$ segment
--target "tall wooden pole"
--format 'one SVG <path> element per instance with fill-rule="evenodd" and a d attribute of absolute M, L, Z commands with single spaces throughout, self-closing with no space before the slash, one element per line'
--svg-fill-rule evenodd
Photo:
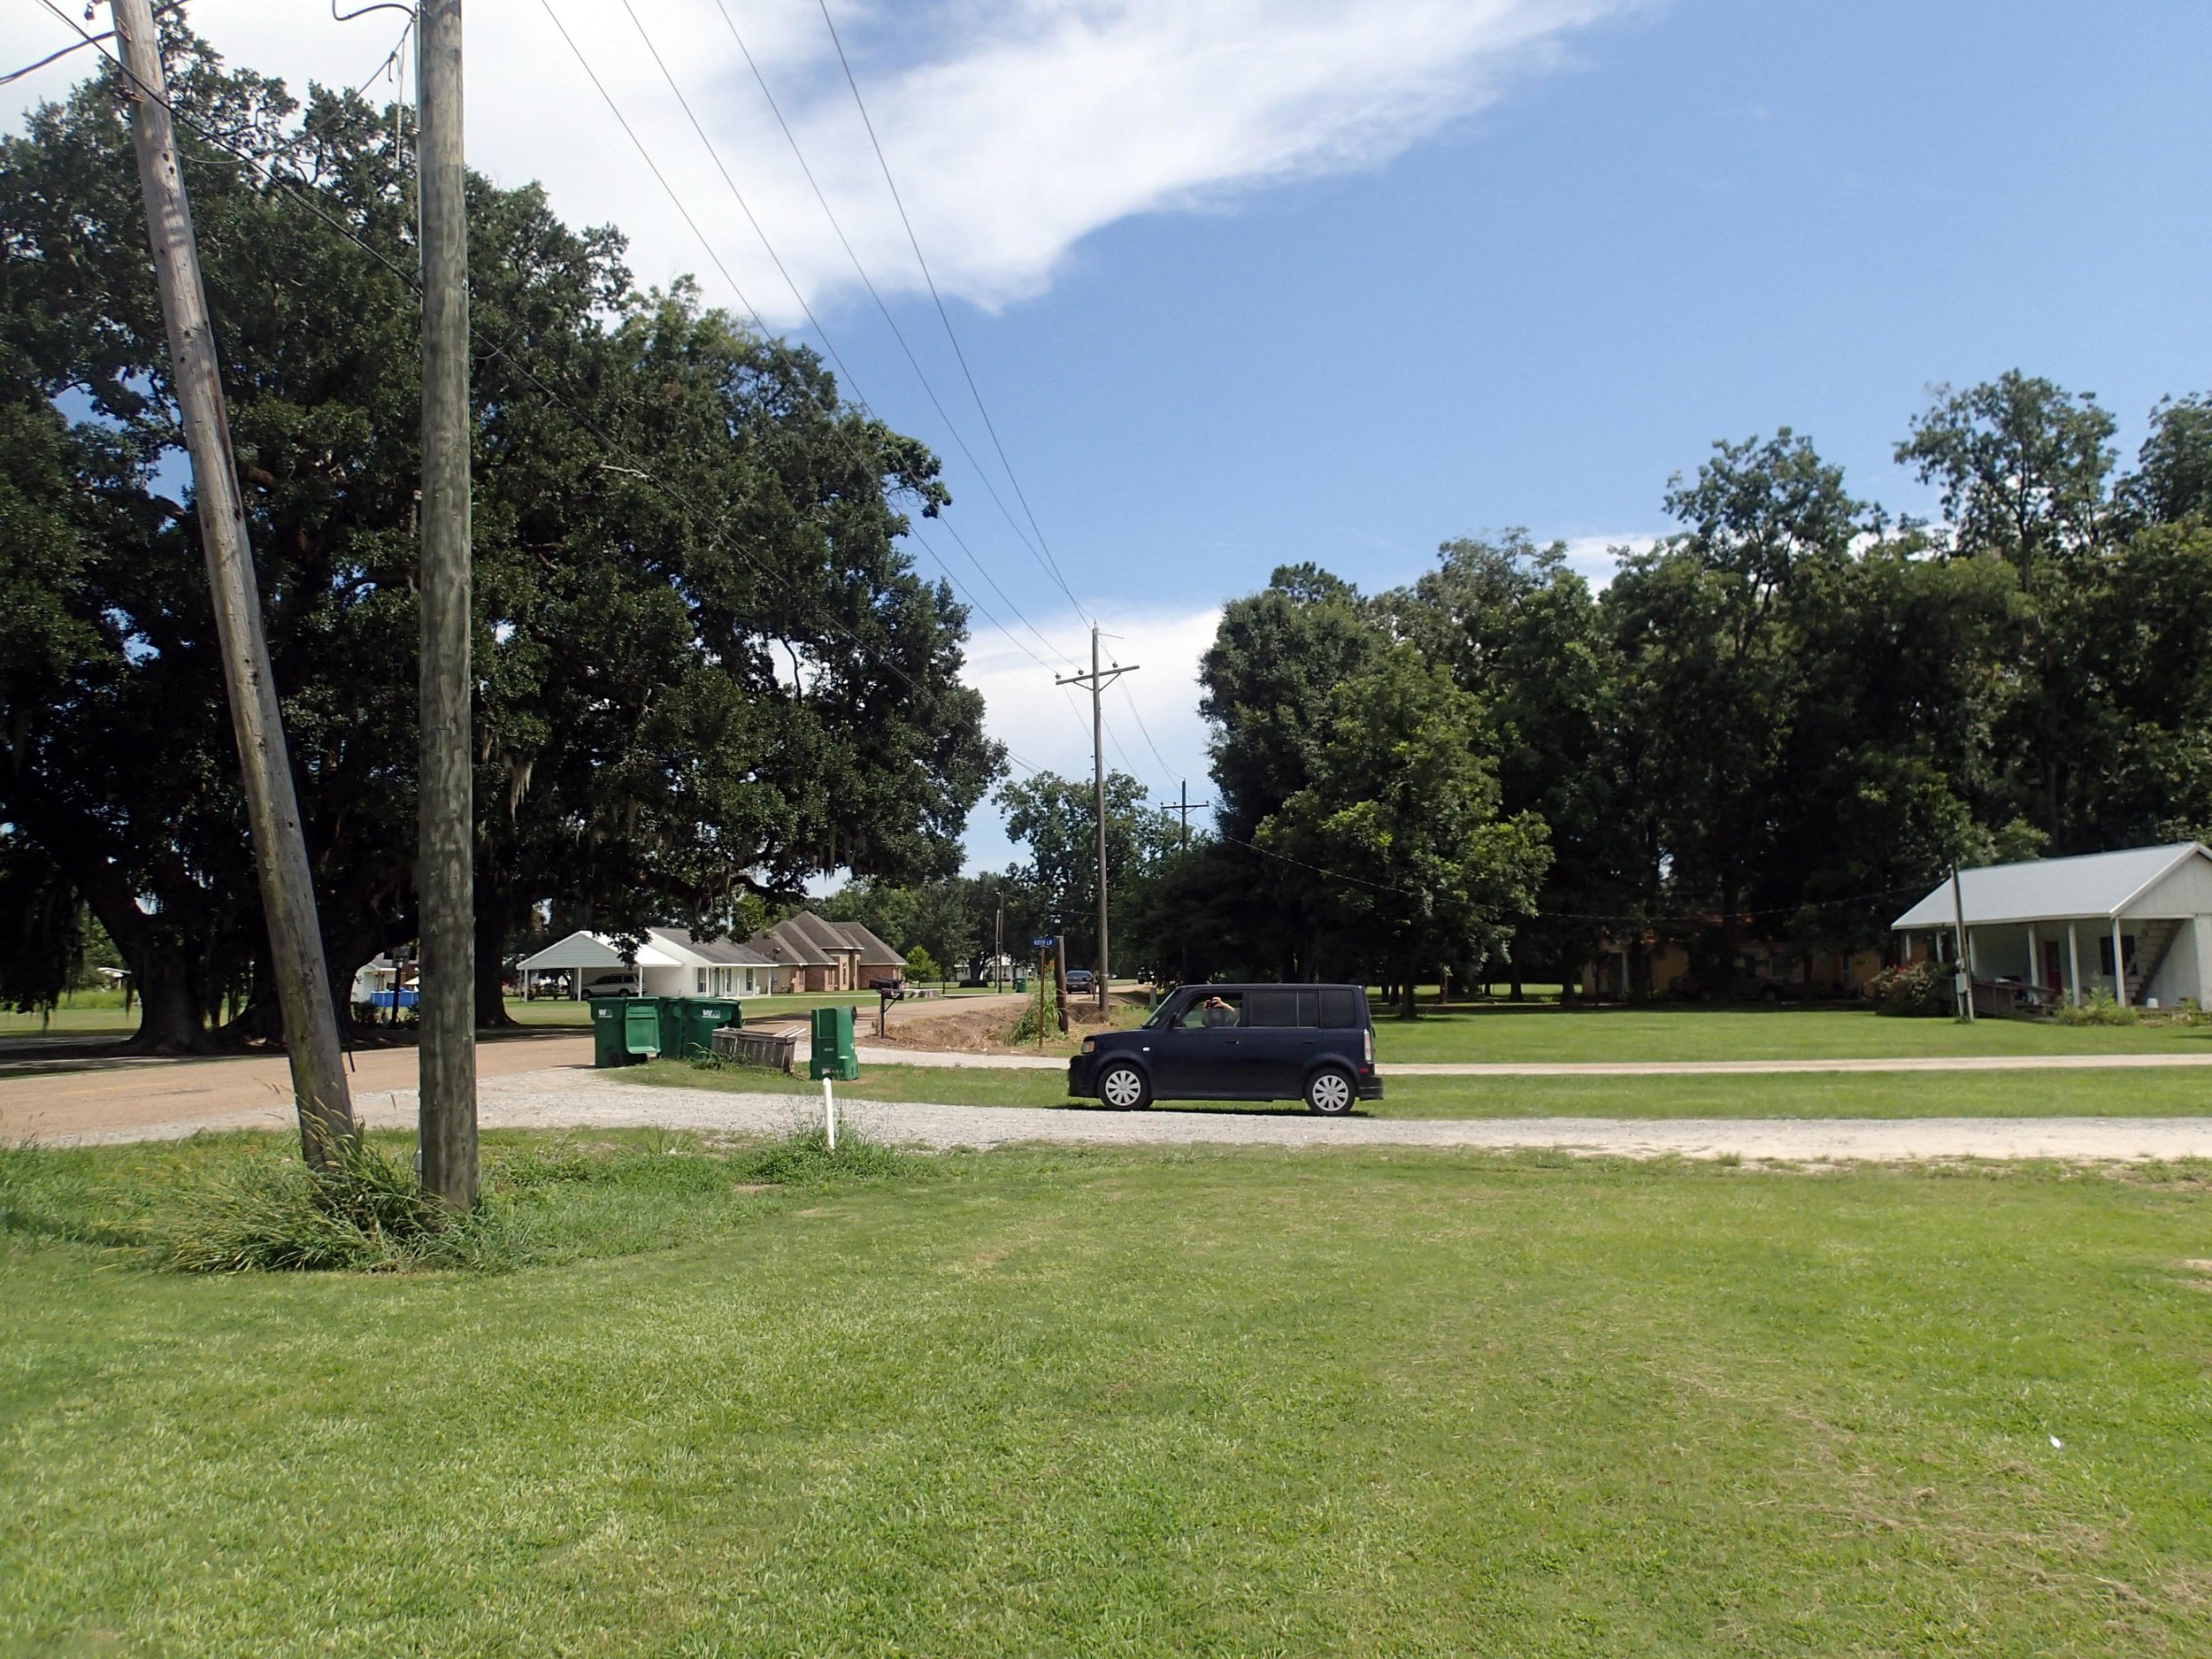
<path fill-rule="evenodd" d="M 1095 991 L 1097 1004 L 1102 1014 L 1108 1005 L 1109 949 L 1106 824 L 1102 758 L 1102 687 L 1122 674 L 1136 671 L 1136 664 L 1102 670 L 1100 663 L 1100 630 L 1095 623 L 1091 627 L 1091 672 L 1056 678 L 1056 685 L 1081 684 L 1088 687 L 1093 700 L 1094 798 L 1096 825 L 1098 953 Z"/>
<path fill-rule="evenodd" d="M 1958 984 L 1961 988 L 1958 999 L 1960 1016 L 1968 1023 L 1975 1023 L 1975 1013 L 1972 1000 L 1972 979 L 1966 926 L 1963 914 L 1962 882 L 1958 868 L 1955 864 L 1951 874 L 1951 883 L 1955 909 L 1955 947 L 1957 957 Z"/>
<path fill-rule="evenodd" d="M 1110 968 L 1106 816 L 1102 760 L 1102 713 L 1099 629 L 1094 623 L 1091 632 L 1091 686 L 1094 711 L 1094 808 L 1096 822 L 1097 892 L 1097 934 L 1096 1001 L 1102 1014 L 1107 1007 Z"/>
<path fill-rule="evenodd" d="M 114 0 L 112 14 L 126 73 L 134 140 L 180 411 L 190 458 L 224 678 L 242 771 L 251 838 L 305 1156 L 323 1164 L 356 1133 L 304 839 L 265 631 L 189 206 L 179 162 L 150 0 Z"/>
<path fill-rule="evenodd" d="M 471 441 L 461 0 L 423 0 L 419 29 L 419 163 L 423 279 L 419 852 L 421 963 L 419 972 L 419 1137 L 423 1188 L 458 1208 L 473 1207 L 478 1193 L 471 745 Z"/>

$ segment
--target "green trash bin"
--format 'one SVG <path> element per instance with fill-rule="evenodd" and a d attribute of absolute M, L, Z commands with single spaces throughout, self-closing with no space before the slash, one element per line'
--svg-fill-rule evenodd
<path fill-rule="evenodd" d="M 632 1059 L 651 1059 L 674 1049 L 676 1033 L 668 1029 L 676 1015 L 666 1005 L 674 999 L 654 997 L 626 998 L 623 1005 L 624 1048 Z"/>
<path fill-rule="evenodd" d="M 602 1068 L 623 1066 L 633 1063 L 634 1057 L 626 1049 L 625 1037 L 625 1009 L 627 999 L 599 998 L 589 1002 L 594 1040 L 595 1067 Z"/>
<path fill-rule="evenodd" d="M 853 1009 L 848 1006 L 816 1008 L 811 1014 L 810 1076 L 816 1079 L 854 1080 L 860 1075 L 854 1034 Z"/>
<path fill-rule="evenodd" d="M 711 1053 L 712 1032 L 725 1025 L 741 1025 L 741 1006 L 735 999 L 689 997 L 669 1000 L 678 1004 L 677 1016 L 678 1038 L 674 1053 L 686 1059 Z"/>

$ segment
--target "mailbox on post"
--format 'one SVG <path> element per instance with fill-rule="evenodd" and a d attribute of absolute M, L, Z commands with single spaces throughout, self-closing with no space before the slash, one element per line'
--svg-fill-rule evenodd
<path fill-rule="evenodd" d="M 810 1076 L 815 1079 L 852 1080 L 859 1077 L 852 1007 L 823 1007 L 811 1011 Z"/>

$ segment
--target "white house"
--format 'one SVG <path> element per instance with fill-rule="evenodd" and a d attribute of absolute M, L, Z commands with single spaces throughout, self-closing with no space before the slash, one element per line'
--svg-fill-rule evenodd
<path fill-rule="evenodd" d="M 628 977 L 636 994 L 646 995 L 699 995 L 738 997 L 769 994 L 773 987 L 776 964 L 757 951 L 729 940 L 702 941 L 680 928 L 648 928 L 632 957 L 626 958 L 613 938 L 581 929 L 526 958 L 518 964 L 527 996 L 537 976 L 565 975 L 573 994 L 596 982 Z"/>
<path fill-rule="evenodd" d="M 1893 924 L 1894 931 L 1924 939 L 1930 954 L 1949 957 L 1959 910 L 1963 912 L 1965 949 L 1970 975 L 1978 983 L 2032 985 L 2080 1003 L 2100 990 L 2127 1004 L 2170 1006 L 2184 999 L 2212 1004 L 2212 850 L 2193 841 L 1962 871 L 1956 905 L 1951 881 L 1943 881 Z"/>

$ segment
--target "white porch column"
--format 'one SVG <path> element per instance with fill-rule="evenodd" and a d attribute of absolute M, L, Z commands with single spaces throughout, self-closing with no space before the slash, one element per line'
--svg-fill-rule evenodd
<path fill-rule="evenodd" d="M 2027 941 L 2028 969 L 2025 976 L 2026 983 L 2041 989 L 2039 944 L 2036 926 L 2032 920 L 2027 925 Z"/>
<path fill-rule="evenodd" d="M 2079 963 L 2078 924 L 2070 919 L 2067 925 L 2069 961 L 2068 965 L 2068 997 L 2072 1005 L 2080 1006 L 2083 1002 Z"/>
<path fill-rule="evenodd" d="M 2212 1006 L 2212 916 L 2199 914 L 2193 918 L 2193 932 L 2198 983 L 2198 1002 L 2200 1008 Z"/>
<path fill-rule="evenodd" d="M 2129 1005 L 2130 1000 L 2127 984 L 2127 970 L 2124 953 L 2120 918 L 2116 915 L 2111 921 L 2111 934 L 2115 967 L 2115 997 L 2119 1005 L 2124 1007 Z"/>

